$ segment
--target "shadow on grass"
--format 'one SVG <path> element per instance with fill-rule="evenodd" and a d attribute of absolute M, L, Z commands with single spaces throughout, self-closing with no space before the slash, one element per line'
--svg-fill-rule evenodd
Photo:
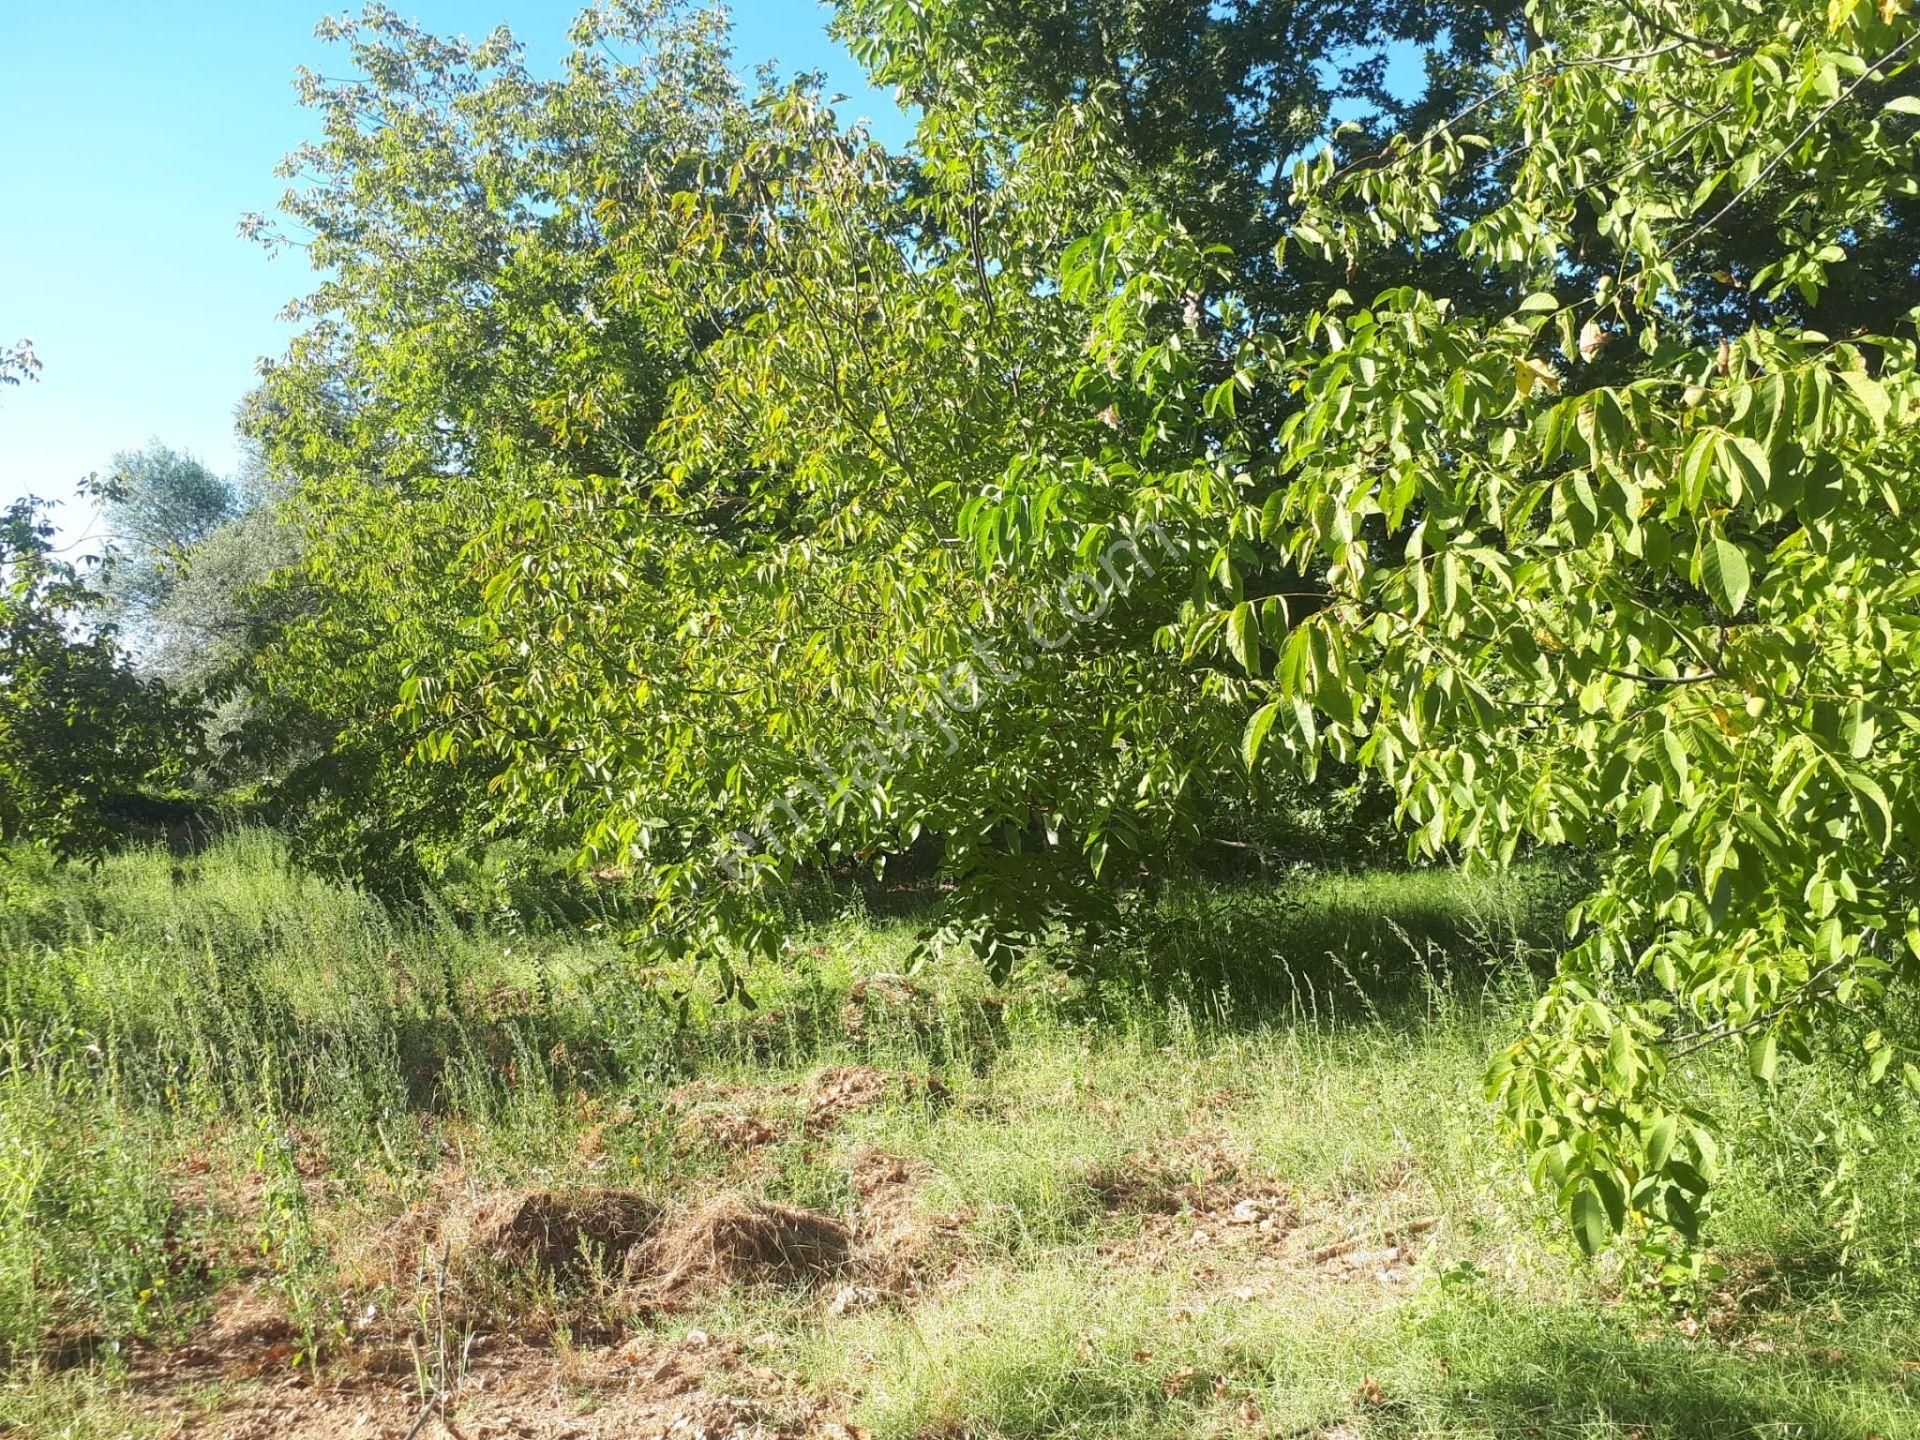
<path fill-rule="evenodd" d="M 1423 1327 L 1445 1381 L 1428 1396 L 1397 1408 L 1399 1422 L 1386 1433 L 1421 1435 L 1457 1433 L 1539 1437 L 1667 1437 L 1671 1440 L 1742 1440 L 1788 1436 L 1801 1440 L 1854 1440 L 1920 1433 L 1920 1415 L 1897 1367 L 1864 1348 L 1776 1351 L 1685 1336 L 1677 1327 L 1630 1334 L 1625 1321 L 1570 1308 L 1515 1314 L 1491 1297 L 1477 1305 L 1445 1307 Z"/>
<path fill-rule="evenodd" d="M 465 927 L 437 914 L 400 913 L 291 871 L 272 837 L 240 835 L 180 871 L 157 851 L 122 856 L 92 878 L 19 865 L 4 878 L 21 900 L 0 923 L 0 976 L 8 983 L 4 1016 L 20 1044 L 15 1063 L 110 1054 L 116 1081 L 144 1101 L 163 1102 L 187 1076 L 208 1096 L 243 1107 L 270 1091 L 287 1111 L 456 1110 L 478 1090 L 541 1083 L 558 1092 L 677 1080 L 705 1058 L 785 1066 L 829 1056 L 978 1068 L 1007 1043 L 1011 1018 L 1035 1013 L 1073 1025 L 1161 1026 L 1178 1014 L 1231 1026 L 1290 1021 L 1422 1024 L 1438 997 L 1549 953 L 1567 899 L 1567 873 L 1542 866 L 1494 880 L 1446 870 L 1300 870 L 1278 882 L 1182 883 L 1134 909 L 1125 928 L 1087 946 L 1043 948 L 1027 972 L 999 994 L 957 956 L 918 976 L 839 968 L 830 982 L 799 965 L 767 977 L 759 1011 L 702 1005 L 676 1012 L 674 994 L 652 986 L 644 962 L 602 936 L 532 937 Z M 827 897 L 809 891 L 795 896 L 795 934 L 838 922 Z"/>
<path fill-rule="evenodd" d="M 1423 1024 L 1438 994 L 1483 986 L 1523 969 L 1550 970 L 1567 909 L 1579 888 L 1572 870 L 1541 865 L 1500 876 L 1476 876 L 1449 869 L 1344 871 L 1303 870 L 1275 885 L 1182 886 L 1134 915 L 1126 933 L 1068 956 L 1068 965 L 1089 983 L 1078 1005 L 1090 1021 L 1174 1005 L 1232 1026 L 1289 1020 L 1318 1023 L 1368 1021 L 1402 1027 Z"/>
<path fill-rule="evenodd" d="M 1282 1312 L 1265 1334 L 1171 1327 L 1156 1312 L 1090 1293 L 1081 1309 L 1048 1308 L 1031 1283 L 1004 1298 L 1004 1314 L 989 1326 L 970 1311 L 957 1326 L 926 1315 L 866 1415 L 876 1435 L 988 1435 L 1023 1440 L 1072 1435 L 1164 1440 L 1177 1436 L 1226 1433 L 1241 1396 L 1268 1427 L 1251 1432 L 1294 1440 L 1818 1440 L 1912 1437 L 1920 1420 L 1894 1366 L 1861 1343 L 1851 1352 L 1820 1349 L 1773 1353 L 1697 1338 L 1593 1304 L 1536 1307 L 1501 1287 L 1445 1293 L 1396 1314 L 1356 1315 L 1350 1332 L 1330 1313 L 1314 1328 Z"/>

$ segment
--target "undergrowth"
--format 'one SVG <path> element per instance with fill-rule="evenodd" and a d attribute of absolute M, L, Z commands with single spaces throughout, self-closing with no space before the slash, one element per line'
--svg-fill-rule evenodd
<path fill-rule="evenodd" d="M 1702 1053 L 1691 1078 L 1732 1139 L 1708 1284 L 1685 1296 L 1653 1292 L 1617 1262 L 1578 1261 L 1497 1132 L 1478 1081 L 1487 1053 L 1520 1022 L 1558 922 L 1562 877 L 1544 868 L 1497 881 L 1444 872 L 1298 872 L 1275 884 L 1176 890 L 1102 951 L 1048 955 L 998 988 L 956 955 L 909 974 L 913 922 L 846 911 L 797 925 L 783 961 L 750 973 L 755 1010 L 723 1006 L 694 971 L 647 971 L 591 922 L 536 924 L 429 904 L 403 914 L 292 869 L 270 834 L 241 833 L 196 856 L 130 852 L 87 873 L 16 851 L 0 868 L 0 1434 L 162 1434 L 242 1400 L 252 1376 L 155 1407 L 149 1362 L 200 1333 L 236 1291 L 265 1298 L 291 1327 L 262 1365 L 316 1379 L 404 1336 L 416 1391 L 431 1391 L 434 1332 L 532 1334 L 559 1351 L 697 1333 L 738 1337 L 750 1360 L 789 1377 L 850 1432 L 884 1436 L 1916 1436 L 1913 1388 L 1920 1375 L 1920 1142 L 1907 1101 L 1862 1094 L 1817 1062 L 1756 1089 L 1734 1058 Z M 912 1176 L 914 1285 L 874 1298 L 746 1284 L 663 1309 L 605 1262 L 448 1283 L 459 1226 L 420 1222 L 498 1194 L 620 1186 L 666 1211 L 725 1190 L 866 1225 L 862 1176 L 880 1154 Z M 823 1066 L 906 1076 L 882 1098 L 822 1111 Z M 1874 1143 L 1836 1183 L 1829 1154 L 1841 1126 L 1870 1130 Z"/>

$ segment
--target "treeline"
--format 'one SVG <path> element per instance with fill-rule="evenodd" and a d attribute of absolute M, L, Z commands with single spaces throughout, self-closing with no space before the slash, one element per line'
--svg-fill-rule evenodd
<path fill-rule="evenodd" d="M 1626 1231 L 1687 1266 L 1718 1152 L 1674 1062 L 1717 1040 L 1747 1045 L 1756 1076 L 1822 1045 L 1853 1055 L 1864 1083 L 1919 1082 L 1905 1020 L 1920 934 L 1912 893 L 1920 582 L 1915 580 L 1916 43 L 1905 0 L 1186 4 L 840 0 L 835 32 L 917 120 L 904 151 L 845 126 L 816 81 L 738 83 L 722 17 L 673 5 L 615 4 L 584 16 L 558 79 L 531 74 L 510 36 L 447 42 L 378 7 L 326 27 L 350 63 L 302 83 L 319 125 L 270 243 L 304 245 L 320 279 L 245 417 L 273 493 L 185 546 L 185 577 L 246 572 L 244 618 L 190 689 L 235 708 L 220 744 L 254 766 L 313 860 L 392 886 L 500 836 L 627 880 L 647 902 L 634 939 L 726 956 L 780 942 L 780 898 L 802 870 L 916 864 L 943 884 L 948 929 L 997 966 L 1058 927 L 1099 934 L 1142 886 L 1373 785 L 1417 854 L 1505 862 L 1524 847 L 1580 847 L 1598 867 L 1558 977 L 1491 1083 L 1587 1246 Z M 163 626 L 197 602 L 128 583 L 126 602 Z"/>

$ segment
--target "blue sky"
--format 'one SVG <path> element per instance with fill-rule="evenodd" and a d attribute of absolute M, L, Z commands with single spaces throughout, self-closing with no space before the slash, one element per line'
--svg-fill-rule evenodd
<path fill-rule="evenodd" d="M 295 65 L 324 69 L 332 52 L 313 37 L 325 0 L 0 0 L 0 347 L 30 336 L 45 367 L 40 383 L 0 392 L 0 504 L 25 492 L 67 500 L 79 478 L 107 466 L 113 454 L 158 438 L 226 472 L 237 464 L 231 419 L 260 355 L 279 352 L 289 333 L 275 314 L 311 282 L 298 251 L 273 259 L 235 234 L 243 213 L 271 210 L 284 187 L 272 168 L 315 128 L 292 94 Z M 868 115 L 889 140 L 903 139 L 907 128 L 888 95 L 866 88 L 860 70 L 825 34 L 826 11 L 811 0 L 734 0 L 735 47 L 742 70 L 770 58 L 787 70 L 820 69 L 849 97 L 848 116 Z M 526 42 L 533 65 L 551 69 L 565 49 L 565 30 L 584 0 L 392 0 L 393 7 L 442 33 L 479 37 L 504 21 Z M 92 517 L 69 504 L 61 517 L 67 542 L 84 542 Z"/>

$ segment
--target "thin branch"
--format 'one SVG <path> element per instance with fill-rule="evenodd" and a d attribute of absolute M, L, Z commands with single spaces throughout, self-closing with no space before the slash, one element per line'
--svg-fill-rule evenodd
<path fill-rule="evenodd" d="M 1823 982 L 1842 967 L 1843 961 L 1834 961 L 1812 975 L 1796 994 L 1772 1009 L 1737 1025 L 1716 1025 L 1674 1037 L 1669 1043 L 1668 1059 L 1683 1058 L 1720 1041 L 1745 1035 L 1775 1023 L 1798 1005 L 1830 996 L 1837 987 Z"/>
<path fill-rule="evenodd" d="M 1714 59 L 1726 60 L 1751 51 L 1742 52 L 1731 49 L 1670 24 L 1642 9 L 1636 0 L 1623 0 L 1624 8 L 1644 25 L 1665 36 L 1697 47 Z"/>
<path fill-rule="evenodd" d="M 1775 157 L 1708 219 L 1697 226 L 1668 252 L 1671 257 L 1684 252 L 1699 238 L 1712 229 L 1779 168 L 1805 139 L 1813 133 L 1834 110 L 1852 98 L 1858 90 L 1920 40 L 1920 29 L 1868 66 L 1855 81 L 1815 114 Z"/>
<path fill-rule="evenodd" d="M 1498 87 L 1432 127 L 1416 142 L 1396 155 L 1388 148 L 1350 162 L 1333 173 L 1327 183 L 1332 184 L 1359 170 L 1372 168 L 1387 169 L 1424 150 L 1463 121 L 1505 96 L 1546 76 L 1580 68 L 1597 67 L 1615 68 L 1675 52 L 1683 47 L 1682 42 L 1676 41 L 1660 47 L 1621 55 L 1596 56 L 1549 63 L 1540 70 L 1529 69 L 1505 84 Z"/>

